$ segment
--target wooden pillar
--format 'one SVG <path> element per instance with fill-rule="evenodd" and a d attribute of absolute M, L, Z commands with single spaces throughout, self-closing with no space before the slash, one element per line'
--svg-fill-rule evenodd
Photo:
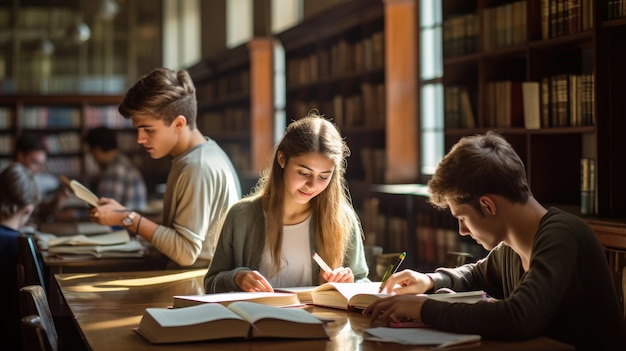
<path fill-rule="evenodd" d="M 417 181 L 419 173 L 419 134 L 418 107 L 419 107 L 417 74 L 418 50 L 418 27 L 417 8 L 418 0 L 384 0 L 385 8 L 385 73 L 386 95 L 386 163 L 385 182 L 389 184 L 400 183 L 412 183 Z"/>
<path fill-rule="evenodd" d="M 271 155 L 273 148 L 274 92 L 273 81 L 274 83 L 273 68 L 273 41 L 270 37 L 253 38 L 248 44 L 250 53 L 251 105 L 251 166 L 253 172 L 259 172 L 266 166 L 266 162 Z"/>

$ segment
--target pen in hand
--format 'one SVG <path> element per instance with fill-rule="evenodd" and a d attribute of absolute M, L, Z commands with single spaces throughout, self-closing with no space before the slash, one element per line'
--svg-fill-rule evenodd
<path fill-rule="evenodd" d="M 332 270 L 320 256 L 316 253 L 314 253 L 313 256 L 313 258 L 320 267 L 321 269 L 327 273 L 331 273 L 332 271 Z"/>
<path fill-rule="evenodd" d="M 398 259 L 395 264 L 389 266 L 382 278 L 381 284 L 379 288 L 379 293 L 382 291 L 388 278 L 393 274 L 396 273 L 399 267 L 405 258 L 406 256 L 406 252 L 402 252 L 398 257 Z"/>

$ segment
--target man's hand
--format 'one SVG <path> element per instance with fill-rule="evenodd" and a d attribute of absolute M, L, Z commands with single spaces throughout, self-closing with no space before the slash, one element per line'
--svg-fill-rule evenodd
<path fill-rule="evenodd" d="M 393 322 L 399 322 L 408 320 L 415 321 L 421 321 L 421 309 L 423 304 L 427 297 L 422 295 L 399 295 L 377 300 L 372 303 L 363 310 L 363 314 L 371 314 L 371 320 L 372 322 L 379 319 L 386 323 Z"/>
<path fill-rule="evenodd" d="M 381 292 L 395 294 L 420 294 L 426 292 L 434 287 L 434 283 L 431 278 L 425 274 L 407 269 L 400 272 L 393 274 L 386 282 L 384 287 Z"/>

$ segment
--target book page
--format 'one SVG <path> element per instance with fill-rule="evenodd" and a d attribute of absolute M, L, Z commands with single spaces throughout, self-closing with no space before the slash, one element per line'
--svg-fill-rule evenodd
<path fill-rule="evenodd" d="M 328 338 L 328 336 L 323 322 L 305 310 L 300 308 L 281 308 L 273 306 L 269 306 L 247 301 L 240 301 L 231 304 L 227 307 L 241 316 L 253 326 L 251 331 L 253 337 L 303 338 L 307 339 Z"/>
<path fill-rule="evenodd" d="M 64 176 L 60 176 L 59 178 L 61 182 L 65 184 L 72 192 L 75 196 L 84 201 L 93 207 L 97 207 L 99 199 L 94 193 L 81 183 L 75 180 L 71 180 Z"/>
<path fill-rule="evenodd" d="M 219 303 L 226 306 L 237 301 L 249 301 L 272 306 L 293 306 L 302 305 L 296 294 L 292 293 L 264 292 L 230 292 L 228 293 L 202 294 L 194 295 L 182 295 L 174 296 L 174 300 L 173 305 L 175 308 L 207 303 Z"/>
<path fill-rule="evenodd" d="M 170 327 L 190 325 L 225 319 L 243 319 L 242 317 L 229 309 L 219 304 L 204 304 L 180 309 L 154 308 L 147 308 L 145 313 L 149 313 L 162 327 Z"/>
<path fill-rule="evenodd" d="M 321 285 L 311 293 L 312 297 L 313 303 L 317 305 L 338 308 L 347 309 L 349 304 L 348 301 L 354 296 L 359 294 L 378 295 L 379 292 L 380 282 L 356 283 L 341 283 L 329 282 Z"/>
<path fill-rule="evenodd" d="M 263 319 L 276 319 L 306 324 L 318 324 L 322 323 L 320 320 L 301 308 L 283 308 L 246 301 L 239 301 L 229 304 L 227 308 L 233 311 L 252 324 Z"/>

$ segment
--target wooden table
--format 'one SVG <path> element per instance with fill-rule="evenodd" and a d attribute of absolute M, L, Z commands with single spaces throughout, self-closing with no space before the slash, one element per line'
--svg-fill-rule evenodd
<path fill-rule="evenodd" d="M 311 306 L 310 313 L 336 319 L 328 325 L 330 340 L 277 340 L 226 342 L 206 342 L 152 345 L 131 330 L 138 325 L 145 308 L 171 306 L 174 295 L 203 294 L 203 278 L 206 270 L 177 271 L 114 272 L 87 274 L 59 274 L 55 276 L 58 285 L 86 345 L 92 350 L 158 350 L 162 351 L 177 350 L 296 350 L 300 351 L 311 350 L 341 351 L 360 350 L 429 350 L 429 347 L 417 347 L 363 340 L 363 330 L 372 327 L 368 319 L 359 313 Z M 473 345 L 453 350 L 573 350 L 571 346 L 546 338 L 539 338 L 522 342 L 500 342 L 485 340 Z"/>
<path fill-rule="evenodd" d="M 56 317 L 68 316 L 68 310 L 64 305 L 64 301 L 60 294 L 53 275 L 67 273 L 91 273 L 108 272 L 164 270 L 169 260 L 167 257 L 157 250 L 152 247 L 149 243 L 139 238 L 149 254 L 143 257 L 117 257 L 101 258 L 80 256 L 77 258 L 70 255 L 50 255 L 44 250 L 40 252 L 42 258 L 45 283 L 48 290 L 48 298 L 52 314 Z M 41 225 L 40 230 L 43 232 L 53 234 L 59 236 L 68 236 L 75 235 L 80 233 L 80 224 L 73 222 L 56 222 Z"/>

